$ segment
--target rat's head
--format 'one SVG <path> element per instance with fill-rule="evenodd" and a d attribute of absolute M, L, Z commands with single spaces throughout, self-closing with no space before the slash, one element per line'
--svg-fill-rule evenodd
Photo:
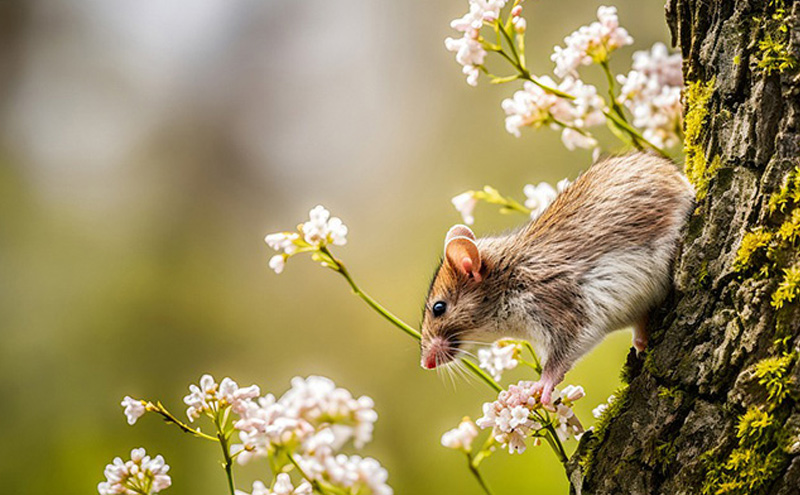
<path fill-rule="evenodd" d="M 421 351 L 421 364 L 423 368 L 431 369 L 454 360 L 466 341 L 482 340 L 482 330 L 488 326 L 489 316 L 486 311 L 485 281 L 489 268 L 482 258 L 472 231 L 464 225 L 456 225 L 449 230 L 446 236 L 443 260 L 431 285 L 424 310 L 422 328 Z"/>

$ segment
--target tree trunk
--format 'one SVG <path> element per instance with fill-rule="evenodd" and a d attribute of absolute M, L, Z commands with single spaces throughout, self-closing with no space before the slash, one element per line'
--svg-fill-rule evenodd
<path fill-rule="evenodd" d="M 800 365 L 796 356 L 800 338 L 800 132 L 800 83 L 797 60 L 800 55 L 800 0 L 668 0 L 666 11 L 674 42 L 683 51 L 685 84 L 686 173 L 698 192 L 697 208 L 689 222 L 683 247 L 675 266 L 675 291 L 652 316 L 650 349 L 640 358 L 630 354 L 623 373 L 627 384 L 594 431 L 584 436 L 569 466 L 572 494 L 800 494 Z"/>

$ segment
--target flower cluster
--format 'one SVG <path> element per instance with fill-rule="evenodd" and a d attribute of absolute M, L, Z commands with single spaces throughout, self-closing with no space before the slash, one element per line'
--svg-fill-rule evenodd
<path fill-rule="evenodd" d="M 501 342 L 496 342 L 487 348 L 482 348 L 478 350 L 478 354 L 479 366 L 490 374 L 497 381 L 501 380 L 503 371 L 513 369 L 520 363 L 516 358 L 519 354 L 519 347 L 515 344 L 505 344 Z"/>
<path fill-rule="evenodd" d="M 480 68 L 483 64 L 487 53 L 480 40 L 480 30 L 484 23 L 493 23 L 497 21 L 501 10 L 506 5 L 506 0 L 469 0 L 469 12 L 462 17 L 451 22 L 451 27 L 462 34 L 461 38 L 454 38 L 448 37 L 445 41 L 446 50 L 456 53 L 456 61 L 463 67 L 462 71 L 467 77 L 467 83 L 476 87 Z"/>
<path fill-rule="evenodd" d="M 106 480 L 98 484 L 98 491 L 100 495 L 148 495 L 158 493 L 171 485 L 171 478 L 167 473 L 169 469 L 162 456 L 158 455 L 153 458 L 147 455 L 144 448 L 132 449 L 130 460 L 124 461 L 118 457 L 114 459 L 112 463 L 107 465 L 104 472 Z"/>
<path fill-rule="evenodd" d="M 306 481 L 301 482 L 296 488 L 292 483 L 290 476 L 286 473 L 281 473 L 277 475 L 273 488 L 269 489 L 260 481 L 255 481 L 252 486 L 252 491 L 250 494 L 240 490 L 236 490 L 236 495 L 310 495 L 314 492 L 311 484 Z"/>
<path fill-rule="evenodd" d="M 305 455 L 298 458 L 298 462 L 305 473 L 315 480 L 328 483 L 347 489 L 349 493 L 361 495 L 393 495 L 393 490 L 387 483 L 388 473 L 377 460 L 369 457 L 364 458 L 356 455 L 349 456 L 342 454 L 335 455 L 324 449 L 320 449 L 311 455 Z"/>
<path fill-rule="evenodd" d="M 632 70 L 626 75 L 618 75 L 617 79 L 621 84 L 620 100 L 633 114 L 633 125 L 643 129 L 643 136 L 658 147 L 672 147 L 680 141 L 681 117 L 681 94 L 683 83 L 680 53 L 670 54 L 664 43 L 656 42 L 649 51 L 636 51 L 633 56 Z"/>
<path fill-rule="evenodd" d="M 472 443 L 478 434 L 478 429 L 474 422 L 467 417 L 464 417 L 457 427 L 444 433 L 441 438 L 441 443 L 444 447 L 456 450 L 460 450 L 469 453 L 472 449 Z"/>
<path fill-rule="evenodd" d="M 583 26 L 564 38 L 564 47 L 556 46 L 551 57 L 556 66 L 554 71 L 557 76 L 562 77 L 575 74 L 579 66 L 606 62 L 610 53 L 619 48 L 633 43 L 633 39 L 624 28 L 620 26 L 616 7 L 600 6 L 597 12 L 598 21 L 594 22 L 587 26 Z"/>
<path fill-rule="evenodd" d="M 500 392 L 496 401 L 483 404 L 483 416 L 475 422 L 481 429 L 492 428 L 492 436 L 501 444 L 508 447 L 510 453 L 523 453 L 527 448 L 526 439 L 535 435 L 534 445 L 538 445 L 540 432 L 550 422 L 549 415 L 540 402 L 533 381 L 521 381 L 516 385 L 512 385 L 506 390 Z M 581 387 L 566 387 L 555 410 L 557 431 L 560 438 L 566 439 L 570 433 L 581 433 L 582 429 L 572 410 L 572 403 L 584 395 Z"/>
<path fill-rule="evenodd" d="M 258 385 L 252 385 L 241 389 L 236 382 L 226 377 L 218 385 L 210 374 L 205 374 L 200 378 L 199 386 L 192 383 L 189 387 L 190 393 L 184 397 L 184 402 L 188 407 L 186 413 L 190 421 L 194 421 L 203 414 L 211 415 L 228 406 L 232 407 L 234 412 L 241 414 L 244 410 L 249 401 L 259 396 L 260 392 Z"/>
<path fill-rule="evenodd" d="M 241 406 L 240 419 L 233 425 L 238 430 L 244 451 L 239 454 L 238 462 L 247 463 L 252 457 L 269 455 L 276 447 L 299 448 L 305 451 L 317 450 L 323 445 L 326 451 L 336 451 L 351 439 L 356 447 L 360 447 L 370 441 L 377 416 L 372 399 L 366 396 L 355 399 L 347 389 L 339 388 L 328 378 L 312 376 L 305 379 L 297 377 L 292 380 L 292 387 L 279 400 L 270 394 L 255 400 L 248 400 Z"/>
<path fill-rule="evenodd" d="M 272 257 L 269 262 L 269 266 L 277 273 L 282 272 L 289 257 L 300 252 L 316 251 L 328 245 L 345 245 L 348 229 L 339 217 L 332 217 L 329 211 L 319 204 L 309 212 L 309 220 L 298 226 L 298 232 L 280 232 L 267 235 L 264 240 L 272 249 L 283 252 Z"/>
<path fill-rule="evenodd" d="M 237 461 L 241 464 L 245 464 L 255 456 L 262 457 L 270 455 L 276 447 L 294 448 L 314 434 L 314 428 L 306 422 L 287 414 L 285 405 L 277 401 L 271 393 L 245 404 L 239 420 L 234 423 L 234 427 L 238 430 L 241 444 L 233 447 L 238 453 Z"/>
<path fill-rule="evenodd" d="M 155 403 L 126 396 L 121 404 L 129 424 L 133 424 L 146 412 L 151 411 L 160 415 L 168 422 L 195 436 L 216 442 L 222 447 L 231 490 L 234 486 L 231 469 L 235 458 L 241 465 L 256 457 L 268 457 L 274 472 L 284 473 L 294 464 L 302 464 L 305 468 L 300 474 L 306 481 L 294 486 L 288 474 L 279 474 L 268 489 L 263 482 L 254 482 L 251 494 L 237 490 L 237 495 L 310 495 L 317 482 L 342 495 L 392 495 L 392 490 L 387 484 L 388 474 L 376 459 L 344 455 L 339 452 L 349 441 L 358 449 L 371 440 L 377 416 L 372 399 L 366 396 L 356 397 L 327 378 L 316 376 L 293 379 L 289 390 L 277 399 L 271 394 L 260 396 L 260 388 L 255 385 L 240 388 L 234 380 L 226 377 L 218 384 L 210 374 L 204 374 L 198 384 L 189 385 L 190 393 L 184 398 L 190 423 L 205 415 L 216 430 L 210 435 L 179 420 L 159 402 Z M 169 486 L 170 480 L 166 474 L 167 468 L 160 456 L 150 460 L 141 449 L 132 451 L 132 460 L 124 464 L 119 458 L 106 468 L 107 481 L 99 485 L 100 494 L 149 495 Z M 232 437 L 237 434 L 242 444 L 231 445 Z"/>
<path fill-rule="evenodd" d="M 595 87 L 572 77 L 567 77 L 558 84 L 548 76 L 543 76 L 536 79 L 543 85 L 554 88 L 575 98 L 571 100 L 557 95 L 530 81 L 526 81 L 522 90 L 515 92 L 512 98 L 505 99 L 502 103 L 502 107 L 506 114 L 505 125 L 508 132 L 518 137 L 522 136 L 520 130 L 524 125 L 536 128 L 548 126 L 554 129 L 562 129 L 562 141 L 568 149 L 583 148 L 593 148 L 597 146 L 596 140 L 588 133 L 587 128 L 605 123 L 604 111 L 606 102 L 598 95 Z"/>
<path fill-rule="evenodd" d="M 542 214 L 555 199 L 560 194 L 572 183 L 566 178 L 558 182 L 555 189 L 549 183 L 541 182 L 535 186 L 531 184 L 524 185 L 523 192 L 526 197 L 525 205 L 531 212 L 531 218 L 535 218 Z"/>

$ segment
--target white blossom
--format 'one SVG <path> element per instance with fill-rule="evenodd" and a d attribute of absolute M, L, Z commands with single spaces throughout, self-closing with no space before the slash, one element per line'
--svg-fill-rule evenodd
<path fill-rule="evenodd" d="M 573 403 L 578 400 L 584 397 L 585 393 L 582 386 L 567 385 L 561 392 L 560 396 L 563 402 L 569 404 Z"/>
<path fill-rule="evenodd" d="M 571 183 L 566 177 L 557 183 L 556 188 L 553 188 L 549 183 L 543 182 L 536 185 L 528 184 L 523 187 L 523 192 L 526 197 L 525 206 L 531 210 L 531 218 L 534 219 L 541 215 L 549 206 Z"/>
<path fill-rule="evenodd" d="M 322 245 L 327 244 L 342 245 L 346 244 L 346 237 L 348 230 L 339 217 L 331 217 L 329 211 L 320 204 L 311 210 L 309 214 L 310 220 L 306 222 L 302 225 L 302 230 L 306 243 L 313 245 Z"/>
<path fill-rule="evenodd" d="M 448 51 L 456 52 L 456 60 L 462 67 L 462 71 L 467 77 L 467 83 L 472 86 L 477 86 L 477 82 L 480 72 L 479 68 L 484 62 L 487 53 L 480 42 L 476 38 L 474 32 L 467 32 L 460 38 L 453 38 L 449 37 L 445 39 L 445 45 Z"/>
<path fill-rule="evenodd" d="M 363 458 L 357 455 L 349 456 L 343 454 L 335 455 L 325 452 L 318 452 L 313 455 L 300 455 L 297 459 L 304 472 L 314 479 L 327 482 L 346 489 L 351 493 L 357 493 L 361 495 L 392 495 L 394 490 L 387 484 L 388 472 L 382 467 L 378 461 L 372 458 Z"/>
<path fill-rule="evenodd" d="M 522 34 L 526 31 L 527 23 L 525 19 L 521 15 L 522 10 L 522 6 L 518 4 L 511 11 L 512 19 L 512 23 L 516 32 Z"/>
<path fill-rule="evenodd" d="M 460 32 L 467 32 L 479 30 L 483 25 L 484 22 L 495 22 L 499 17 L 500 10 L 505 6 L 507 0 L 469 0 L 469 10 L 463 17 L 453 20 L 450 25 L 452 28 Z"/>
<path fill-rule="evenodd" d="M 297 232 L 280 232 L 267 235 L 264 240 L 270 247 L 281 253 L 270 258 L 269 265 L 276 273 L 281 273 L 284 269 L 287 259 L 298 252 L 299 248 L 310 249 L 319 249 L 327 245 L 346 245 L 348 229 L 339 217 L 332 217 L 329 211 L 321 205 L 317 205 L 309 213 L 309 220 L 300 225 Z"/>
<path fill-rule="evenodd" d="M 374 402 L 369 396 L 363 396 L 356 399 L 348 390 L 336 387 L 335 383 L 327 378 L 319 376 L 311 376 L 305 379 L 296 376 L 291 382 L 292 386 L 279 401 L 287 407 L 289 412 L 313 425 L 327 424 L 335 436 L 334 448 L 338 449 L 351 438 L 358 449 L 371 440 L 374 424 L 377 420 L 377 414 L 374 409 Z"/>
<path fill-rule="evenodd" d="M 467 191 L 452 198 L 451 201 L 455 208 L 462 216 L 464 223 L 471 226 L 474 222 L 474 209 L 478 201 L 473 191 Z"/>
<path fill-rule="evenodd" d="M 210 414 L 229 406 L 237 413 L 243 412 L 248 402 L 260 394 L 258 386 L 254 385 L 244 388 L 239 388 L 236 382 L 229 378 L 225 378 L 218 385 L 210 374 L 205 374 L 200 378 L 199 385 L 190 384 L 189 388 L 190 393 L 184 397 L 184 402 L 187 406 L 187 416 L 192 422 L 203 414 Z"/>
<path fill-rule="evenodd" d="M 502 345 L 498 342 L 494 342 L 490 347 L 478 349 L 479 366 L 490 374 L 497 381 L 501 380 L 503 371 L 515 368 L 518 364 L 518 360 L 515 358 L 518 353 L 518 348 L 516 344 Z"/>
<path fill-rule="evenodd" d="M 462 72 L 467 76 L 467 83 L 476 87 L 479 74 L 479 66 L 483 65 L 487 53 L 480 40 L 480 30 L 485 22 L 492 23 L 498 20 L 500 11 L 506 4 L 506 0 L 469 0 L 469 10 L 463 17 L 453 20 L 450 25 L 457 31 L 463 33 L 461 38 L 448 37 L 445 41 L 446 50 L 456 53 L 456 61 L 463 66 Z"/>
<path fill-rule="evenodd" d="M 609 404 L 605 403 L 601 403 L 592 410 L 592 414 L 594 418 L 599 419 L 604 413 L 607 409 Z"/>
<path fill-rule="evenodd" d="M 563 442 L 568 439 L 573 435 L 577 437 L 583 433 L 583 429 L 582 426 L 575 416 L 574 412 L 571 407 L 562 403 L 560 403 L 555 406 L 556 409 L 555 414 L 559 424 L 556 427 L 556 433 Z"/>
<path fill-rule="evenodd" d="M 619 25 L 616 7 L 599 6 L 597 13 L 598 21 L 594 22 L 587 26 L 583 26 L 564 38 L 564 47 L 556 46 L 551 57 L 556 66 L 554 73 L 560 77 L 564 77 L 575 74 L 578 66 L 607 61 L 610 53 L 620 47 L 632 44 L 633 40 L 626 30 Z"/>
<path fill-rule="evenodd" d="M 617 80 L 621 83 L 620 100 L 632 113 L 634 126 L 643 129 L 643 136 L 658 147 L 667 147 L 676 145 L 680 142 L 681 113 L 682 72 L 681 68 L 682 60 L 680 54 L 669 54 L 667 47 L 662 43 L 655 43 L 649 51 L 636 51 L 633 56 L 632 70 L 626 75 L 617 75 Z"/>
<path fill-rule="evenodd" d="M 602 403 L 593 409 L 592 414 L 594 418 L 599 419 L 605 412 L 608 408 L 617 398 L 613 395 L 608 398 L 606 403 Z"/>
<path fill-rule="evenodd" d="M 297 247 L 295 243 L 299 238 L 298 233 L 281 232 L 269 234 L 265 237 L 265 241 L 269 246 L 277 251 L 284 251 L 288 256 L 295 252 Z"/>
<path fill-rule="evenodd" d="M 531 210 L 531 218 L 534 219 L 541 215 L 556 198 L 559 193 L 551 185 L 545 182 L 542 182 L 537 185 L 528 184 L 524 186 L 523 191 L 526 197 L 525 206 Z"/>
<path fill-rule="evenodd" d="M 282 273 L 284 269 L 286 261 L 286 255 L 282 254 L 278 254 L 270 258 L 269 264 L 270 268 L 274 270 L 276 274 Z"/>
<path fill-rule="evenodd" d="M 278 402 L 271 393 L 263 397 L 245 403 L 239 419 L 234 423 L 234 427 L 238 430 L 243 451 L 237 456 L 237 461 L 241 464 L 245 464 L 254 457 L 264 457 L 268 455 L 272 446 L 290 446 L 295 447 L 314 434 L 314 427 L 307 422 L 292 415 L 282 403 Z"/>
<path fill-rule="evenodd" d="M 459 450 L 469 453 L 472 448 L 472 443 L 478 434 L 477 425 L 467 417 L 464 417 L 457 427 L 444 433 L 441 438 L 441 443 L 444 447 L 452 449 Z"/>
<path fill-rule="evenodd" d="M 311 484 L 306 481 L 302 481 L 296 488 L 292 483 L 290 476 L 286 473 L 279 473 L 276 477 L 274 485 L 271 490 L 267 488 L 263 482 L 259 481 L 255 481 L 252 486 L 252 493 L 248 493 L 240 490 L 236 490 L 236 495 L 311 495 L 313 491 Z"/>
<path fill-rule="evenodd" d="M 145 402 L 139 399 L 135 399 L 129 396 L 125 396 L 120 405 L 124 408 L 124 413 L 127 419 L 128 425 L 134 425 L 140 417 L 141 417 L 145 414 L 146 410 Z"/>
<path fill-rule="evenodd" d="M 98 491 L 100 495 L 140 495 L 144 493 L 148 495 L 157 493 L 171 485 L 171 478 L 167 473 L 169 469 L 162 456 L 158 455 L 153 458 L 147 455 L 144 447 L 131 450 L 131 460 L 125 461 L 118 457 L 114 459 L 112 463 L 107 465 L 104 472 L 106 480 L 98 484 Z"/>

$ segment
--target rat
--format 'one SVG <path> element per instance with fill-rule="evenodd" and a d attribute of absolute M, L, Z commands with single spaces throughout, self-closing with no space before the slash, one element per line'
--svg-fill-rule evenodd
<path fill-rule="evenodd" d="M 599 160 L 562 191 L 541 215 L 509 234 L 477 238 L 469 227 L 457 224 L 446 234 L 444 256 L 431 284 L 423 313 L 421 348 L 421 367 L 432 369 L 455 360 L 469 344 L 492 342 L 502 338 L 530 340 L 542 364 L 542 374 L 535 387 L 543 404 L 550 404 L 554 387 L 562 381 L 566 372 L 610 332 L 633 326 L 633 345 L 638 353 L 644 351 L 648 342 L 648 313 L 664 299 L 672 284 L 672 267 L 683 228 L 694 206 L 694 188 L 671 160 L 647 153 L 639 152 Z"/>

